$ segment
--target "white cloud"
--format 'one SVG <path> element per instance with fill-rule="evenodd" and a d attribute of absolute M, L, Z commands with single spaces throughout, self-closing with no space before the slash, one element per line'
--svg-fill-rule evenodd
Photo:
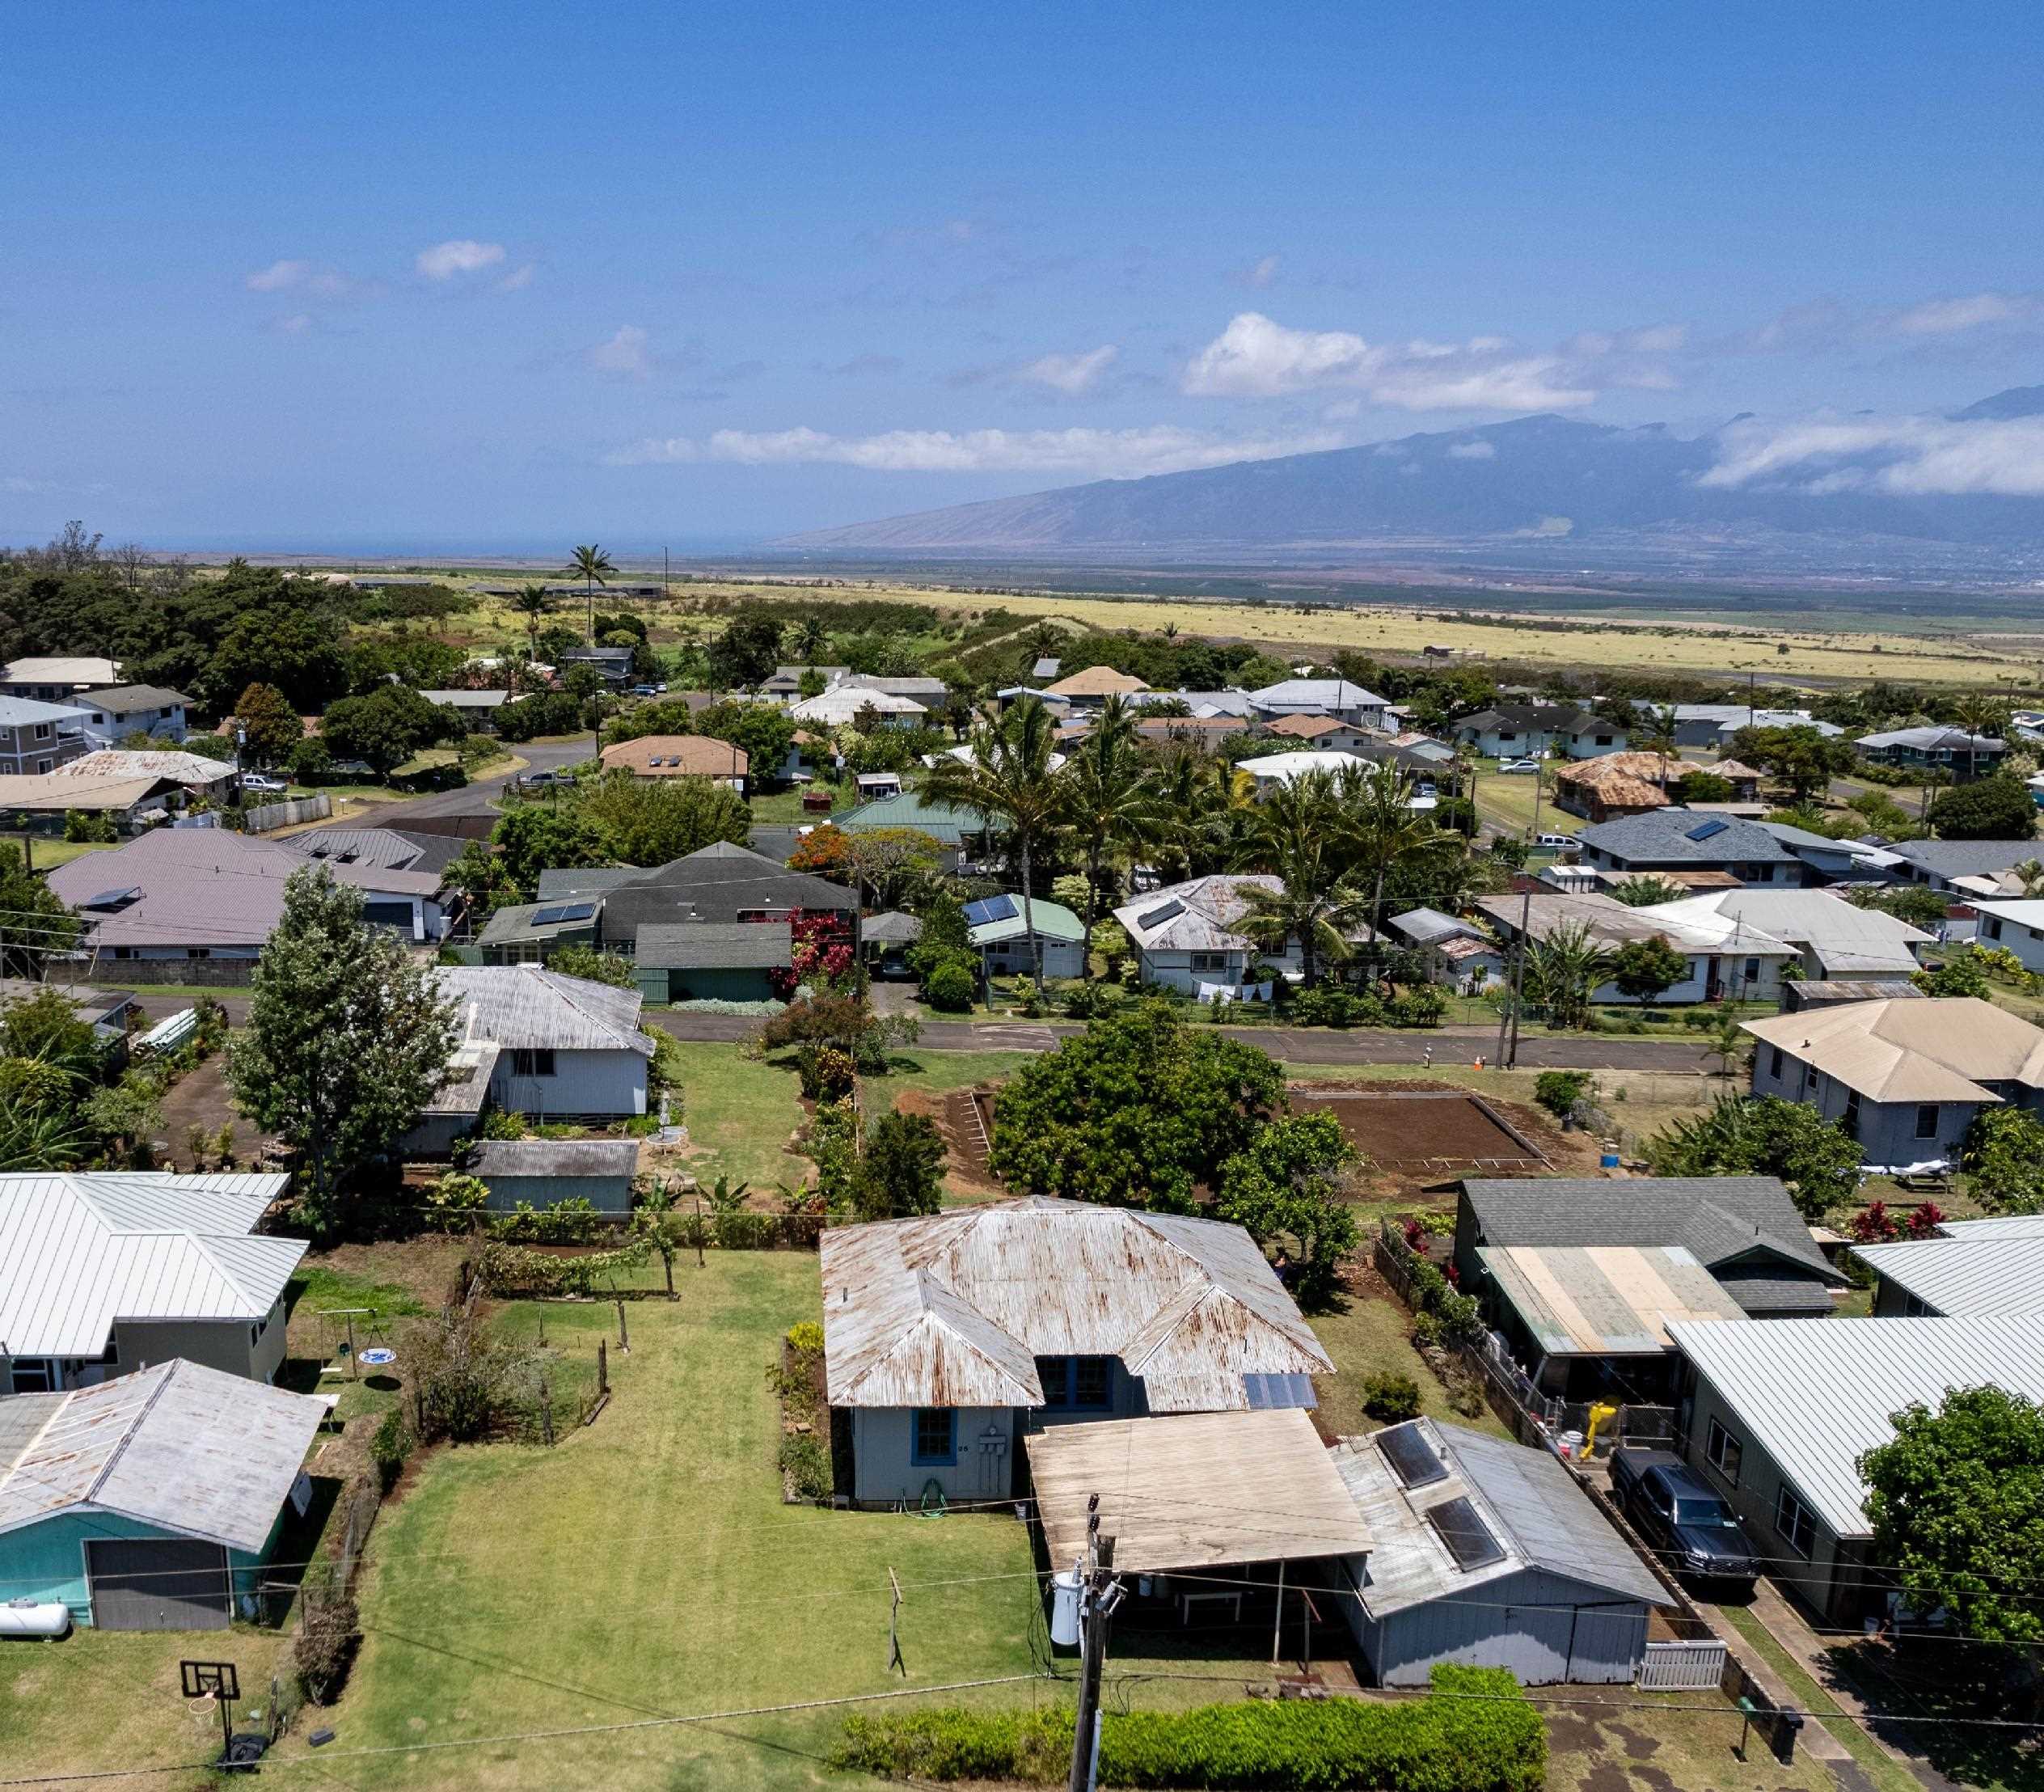
<path fill-rule="evenodd" d="M 1818 417 L 1783 422 L 1750 420 L 1729 426 L 1720 436 L 1720 459 L 1699 483 L 1722 489 L 1763 481 L 1788 484 L 1819 495 L 1850 490 L 1869 490 L 1895 495 L 1962 495 L 2044 496 L 2044 417 L 1957 422 L 1928 416 Z"/>
<path fill-rule="evenodd" d="M 831 463 L 879 471 L 973 473 L 1003 471 L 1134 477 L 1341 446 L 1341 437 L 1324 431 L 1283 437 L 1225 438 L 1168 425 L 1123 429 L 1075 428 L 1060 430 L 899 430 L 861 437 L 839 437 L 806 427 L 768 433 L 720 429 L 703 442 L 686 437 L 646 440 L 607 457 L 610 465 L 642 465 L 712 460 L 756 465 Z"/>
<path fill-rule="evenodd" d="M 266 293 L 287 290 L 306 281 L 313 271 L 310 262 L 297 260 L 278 260 L 265 268 L 250 274 L 246 277 L 245 285 L 251 291 Z"/>
<path fill-rule="evenodd" d="M 1106 344 L 1085 353 L 1046 355 L 1020 369 L 1016 377 L 1021 381 L 1045 385 L 1068 395 L 1083 395 L 1096 386 L 1117 356 L 1118 349 L 1115 344 Z"/>
<path fill-rule="evenodd" d="M 459 274 L 474 273 L 503 262 L 506 252 L 501 244 L 479 242 L 471 239 L 450 239 L 420 251 L 415 259 L 415 268 L 422 277 L 442 282 Z"/>
<path fill-rule="evenodd" d="M 1331 387 L 1364 391 L 1375 403 L 1416 411 L 1451 409 L 1534 411 L 1580 408 L 1598 395 L 1590 386 L 1571 382 L 1573 370 L 1561 355 L 1521 353 L 1500 336 L 1479 336 L 1459 344 L 1415 340 L 1400 344 L 1373 344 L 1353 332 L 1294 330 L 1258 313 L 1244 312 L 1189 362 L 1180 380 L 1184 391 L 1198 396 L 1273 397 Z"/>
<path fill-rule="evenodd" d="M 537 263 L 528 262 L 521 265 L 497 282 L 497 290 L 501 292 L 509 293 L 522 290 L 530 285 L 536 274 Z"/>
<path fill-rule="evenodd" d="M 599 372 L 615 376 L 643 380 L 650 377 L 656 364 L 650 351 L 648 332 L 636 326 L 621 326 L 610 339 L 588 350 L 589 363 Z"/>
<path fill-rule="evenodd" d="M 1957 334 L 1991 325 L 2035 321 L 2044 311 L 2034 295 L 1986 292 L 1968 296 L 1927 302 L 1895 313 L 1882 320 L 1886 332 L 1903 336 L 1941 336 Z"/>
<path fill-rule="evenodd" d="M 1496 457 L 1496 446 L 1488 439 L 1454 444 L 1446 450 L 1450 458 L 1470 460 L 1490 460 Z"/>

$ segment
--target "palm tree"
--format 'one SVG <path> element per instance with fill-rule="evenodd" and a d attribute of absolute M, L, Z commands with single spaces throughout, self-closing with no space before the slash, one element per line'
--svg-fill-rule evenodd
<path fill-rule="evenodd" d="M 1250 822 L 1241 857 L 1245 866 L 1275 874 L 1278 889 L 1244 882 L 1236 887 L 1248 909 L 1234 924 L 1238 931 L 1282 954 L 1292 938 L 1299 940 L 1304 985 L 1316 986 L 1322 959 L 1337 962 L 1352 955 L 1351 939 L 1366 913 L 1367 901 L 1348 872 L 1347 814 L 1339 787 L 1331 775 L 1315 771 L 1269 793 Z"/>
<path fill-rule="evenodd" d="M 2033 898 L 2044 894 L 2044 863 L 2033 857 L 2019 862 L 2011 869 L 2009 875 L 2017 880 L 2022 896 L 2026 898 Z"/>
<path fill-rule="evenodd" d="M 618 570 L 606 552 L 597 543 L 573 547 L 572 564 L 568 570 L 571 576 L 584 577 L 587 595 L 588 617 L 587 628 L 589 645 L 593 646 L 593 590 L 598 584 L 608 585 L 609 577 Z"/>
<path fill-rule="evenodd" d="M 1973 742 L 1974 737 L 2000 737 L 2008 724 L 2006 705 L 1987 692 L 1967 692 L 1954 701 L 1952 712 L 1957 722 L 1968 734 L 1968 775 L 1970 782 L 1976 773 L 1976 752 Z"/>
<path fill-rule="evenodd" d="M 1062 771 L 1063 818 L 1084 849 L 1087 889 L 1084 920 L 1086 940 L 1090 943 L 1096 915 L 1100 876 L 1105 861 L 1118 847 L 1130 847 L 1155 834 L 1162 808 L 1136 744 L 1136 714 L 1117 693 L 1108 697 L 1092 729 Z M 1091 945 L 1083 956 L 1083 980 L 1091 983 Z"/>
<path fill-rule="evenodd" d="M 827 648 L 830 638 L 829 632 L 820 615 L 812 611 L 797 625 L 791 643 L 791 649 L 796 661 L 804 666 L 813 666 Z"/>
<path fill-rule="evenodd" d="M 1658 753 L 1672 760 L 1679 755 L 1676 738 L 1677 716 L 1672 706 L 1661 706 L 1649 712 L 1633 743 L 1636 750 Z"/>
<path fill-rule="evenodd" d="M 551 613 L 551 600 L 543 584 L 529 582 L 521 586 L 511 602 L 513 609 L 524 617 L 528 634 L 530 652 L 536 657 L 537 638 L 543 619 Z"/>
<path fill-rule="evenodd" d="M 1338 792 L 1345 821 L 1343 831 L 1353 852 L 1353 863 L 1372 878 L 1369 919 L 1373 944 L 1379 929 L 1386 877 L 1393 869 L 1424 870 L 1443 868 L 1466 850 L 1461 837 L 1439 829 L 1430 818 L 1413 809 L 1414 787 L 1413 777 L 1393 761 L 1372 763 L 1343 774 Z"/>
<path fill-rule="evenodd" d="M 1030 889 L 1036 855 L 1055 839 L 1064 802 L 1060 776 L 1049 767 L 1055 746 L 1056 724 L 1046 706 L 1036 698 L 1025 696 L 999 716 L 984 716 L 972 728 L 969 754 L 963 758 L 940 754 L 922 782 L 921 793 L 928 801 L 975 810 L 990 826 L 999 824 L 1020 873 L 1022 916 L 1030 941 L 1036 983 L 1042 982 L 1041 943 L 1034 931 Z"/>
<path fill-rule="evenodd" d="M 1746 1049 L 1748 1040 L 1742 1024 L 1734 1015 L 1721 1012 L 1716 1016 L 1706 1034 L 1707 1049 L 1721 1060 L 1723 1073 L 1728 1080 L 1733 1076 L 1738 1059 Z"/>
<path fill-rule="evenodd" d="M 1249 822 L 1256 812 L 1253 778 L 1201 751 L 1181 743 L 1174 746 L 1155 765 L 1149 777 L 1159 821 L 1155 838 L 1157 861 L 1166 882 L 1182 881 L 1222 869 L 1237 862 Z"/>
<path fill-rule="evenodd" d="M 1586 923 L 1572 921 L 1560 923 L 1543 941 L 1522 943 L 1524 992 L 1527 1000 L 1537 1001 L 1545 1008 L 1550 1024 L 1563 1027 L 1580 1025 L 1588 1011 L 1594 991 L 1609 978 L 1611 954 L 1590 933 Z"/>

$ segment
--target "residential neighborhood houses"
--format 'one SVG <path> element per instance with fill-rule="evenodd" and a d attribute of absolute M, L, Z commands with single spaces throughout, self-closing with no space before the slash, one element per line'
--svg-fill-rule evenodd
<path fill-rule="evenodd" d="M 1966 1599 L 1979 1564 L 1928 1562 L 1893 1505 L 1917 1424 L 1979 1436 L 1976 1400 L 2040 1398 L 2029 1283 L 2044 1126 L 2034 805 L 2011 773 L 1893 759 L 1869 716 L 1848 728 L 1782 703 L 1652 705 L 1560 679 L 1518 697 L 1453 655 L 1417 667 L 1104 632 L 1002 630 L 986 649 L 939 617 L 927 653 L 794 600 L 697 620 L 619 611 L 586 629 L 530 611 L 481 665 L 433 657 L 307 704 L 150 662 L 184 745 L 112 699 L 129 665 L 11 668 L 20 767 L 0 771 L 18 888 L 0 922 L 0 1572 L 35 1634 L 162 1631 L 184 1658 L 264 1645 L 339 1735 L 388 1693 L 387 1615 L 422 1536 L 458 1575 L 489 1545 L 550 1601 L 607 1572 L 566 1502 L 597 1484 L 629 1528 L 803 1521 L 816 1571 L 868 1573 L 921 1673 L 944 1632 L 917 1627 L 928 1585 L 1013 1586 L 965 1621 L 1019 1658 L 1064 1662 L 1070 1602 L 1116 1585 L 1115 1659 L 1400 1707 L 1457 1667 L 1493 1673 L 1487 1699 L 1554 1684 L 1679 1696 L 1736 1725 L 1729 1685 L 1785 1735 L 1802 1697 L 1782 1669 L 1812 1625 L 1867 1658 Z M 1667 1540 L 1635 1487 L 1648 1461 L 1763 1577 L 1730 1591 Z"/>

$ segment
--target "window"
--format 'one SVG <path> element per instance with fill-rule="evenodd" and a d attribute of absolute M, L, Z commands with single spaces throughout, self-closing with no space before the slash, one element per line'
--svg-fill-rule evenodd
<path fill-rule="evenodd" d="M 1761 970 L 1761 960 L 1757 957 L 1749 957 L 1743 961 L 1742 978 L 1746 984 L 1751 986 L 1759 981 Z"/>
<path fill-rule="evenodd" d="M 513 1075 L 522 1077 L 553 1077 L 555 1074 L 555 1053 L 551 1048 L 513 1048 Z"/>
<path fill-rule="evenodd" d="M 2003 928 L 2001 920 L 1999 917 L 1987 916 L 1983 918 L 1982 923 L 1982 930 L 1988 938 L 1998 940 L 2002 937 Z"/>
<path fill-rule="evenodd" d="M 36 769 L 38 773 L 47 773 L 53 769 L 53 761 L 48 759 L 37 760 Z"/>
<path fill-rule="evenodd" d="M 1054 1356 L 1039 1356 L 1035 1359 L 1035 1367 L 1045 1393 L 1045 1407 L 1050 1410 L 1062 1410 L 1070 1405 L 1069 1375 L 1070 1359 Z"/>
<path fill-rule="evenodd" d="M 1858 1090 L 1848 1090 L 1844 1109 L 1840 1122 L 1842 1130 L 1848 1139 L 1857 1140 L 1860 1113 L 1860 1098 Z"/>
<path fill-rule="evenodd" d="M 1784 1068 L 1784 1054 L 1782 1049 L 1777 1046 L 1771 1050 L 1768 1075 L 1772 1079 L 1778 1081 L 1783 1078 Z"/>
<path fill-rule="evenodd" d="M 52 732 L 51 725 L 45 723 L 40 723 L 35 725 L 34 738 L 39 741 L 49 739 Z"/>
<path fill-rule="evenodd" d="M 164 706 L 159 708 L 159 719 L 170 719 L 172 715 L 172 709 L 171 706 Z"/>
<path fill-rule="evenodd" d="M 1611 733 L 1598 733 L 1594 738 L 1596 745 L 1608 746 L 1612 745 L 1614 738 Z"/>
<path fill-rule="evenodd" d="M 209 948 L 187 948 L 187 960 L 200 960 L 209 959 L 212 954 Z"/>
<path fill-rule="evenodd" d="M 1196 971 L 1204 970 L 1211 971 L 1225 970 L 1230 968 L 1230 953 L 1217 952 L 1195 952 L 1190 954 L 1190 968 Z"/>
<path fill-rule="evenodd" d="M 52 1363 L 46 1360 L 19 1359 L 13 1363 L 11 1371 L 12 1391 L 15 1394 L 57 1391 Z"/>
<path fill-rule="evenodd" d="M 1111 1404 L 1112 1372 L 1110 1359 L 1088 1355 L 1074 1360 L 1072 1405 L 1079 1408 L 1104 1409 Z"/>
<path fill-rule="evenodd" d="M 951 1409 L 916 1409 L 913 1416 L 912 1464 L 915 1466 L 933 1466 L 956 1464 L 956 1412 Z"/>
<path fill-rule="evenodd" d="M 1921 1104 L 1916 1109 L 1914 1136 L 1916 1140 L 1935 1140 L 1938 1135 L 1940 1109 L 1938 1104 Z"/>
<path fill-rule="evenodd" d="M 1816 1535 L 1816 1518 L 1785 1484 L 1778 1493 L 1775 1518 L 1776 1529 L 1789 1548 L 1806 1560 L 1813 1554 Z"/>
<path fill-rule="evenodd" d="M 1706 1453 L 1708 1461 L 1734 1486 L 1738 1485 L 1742 1449 L 1741 1443 L 1725 1429 L 1713 1417 L 1708 1422 Z"/>

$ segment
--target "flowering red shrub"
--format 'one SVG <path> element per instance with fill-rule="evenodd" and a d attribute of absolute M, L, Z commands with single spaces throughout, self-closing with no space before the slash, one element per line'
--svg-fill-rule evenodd
<path fill-rule="evenodd" d="M 1947 1217 L 1934 1202 L 1927 1200 L 1910 1214 L 1906 1223 L 1907 1235 L 1912 1239 L 1920 1239 L 1932 1236 Z"/>
<path fill-rule="evenodd" d="M 1877 1200 L 1853 1218 L 1850 1224 L 1852 1236 L 1860 1243 L 1877 1243 L 1891 1241 L 1900 1235 L 1901 1229 L 1889 1212 L 1884 1202 Z"/>

